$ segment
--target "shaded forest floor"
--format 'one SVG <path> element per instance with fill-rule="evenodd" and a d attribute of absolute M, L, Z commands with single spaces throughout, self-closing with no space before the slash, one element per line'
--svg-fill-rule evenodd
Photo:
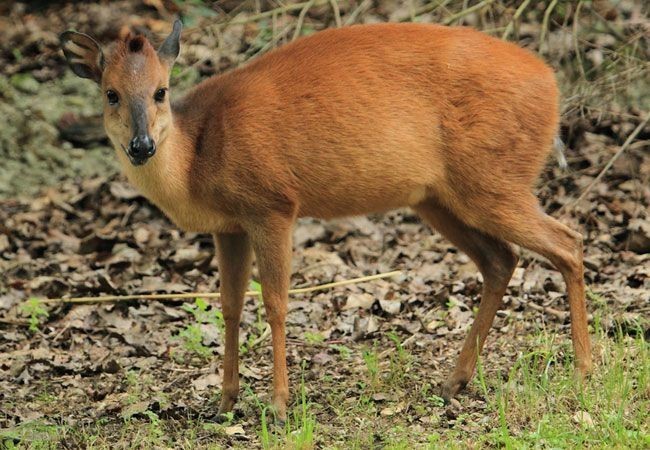
<path fill-rule="evenodd" d="M 508 37 L 539 53 L 557 69 L 564 97 L 562 130 L 569 167 L 565 172 L 550 160 L 536 191 L 546 211 L 580 231 L 585 236 L 585 270 L 596 371 L 586 387 L 573 384 L 568 309 L 561 276 L 545 261 L 524 251 L 480 361 L 479 375 L 452 405 L 442 405 L 439 384 L 450 371 L 480 301 L 481 276 L 467 258 L 407 210 L 334 221 L 300 220 L 295 232 L 292 286 L 301 287 L 399 269 L 396 277 L 291 298 L 288 320 L 288 356 L 293 392 L 291 417 L 285 430 L 273 426 L 265 408 L 272 367 L 270 337 L 259 298 L 246 300 L 241 335 L 242 396 L 229 423 L 216 423 L 215 414 L 220 395 L 223 322 L 217 302 L 198 299 L 184 302 L 136 301 L 74 305 L 42 300 L 63 297 L 218 290 L 219 277 L 210 236 L 179 232 L 159 211 L 135 192 L 119 174 L 99 121 L 100 99 L 93 84 L 70 76 L 56 47 L 59 32 L 70 27 L 89 33 L 106 43 L 130 29 L 151 33 L 156 40 L 168 32 L 170 14 L 181 13 L 186 23 L 182 55 L 172 77 L 175 93 L 210 75 L 238 65 L 293 37 L 302 7 L 265 16 L 247 2 L 183 2 L 180 10 L 167 2 L 118 2 L 37 8 L 16 3 L 0 15 L 0 157 L 0 367 L 0 446 L 11 448 L 210 448 L 329 448 L 606 447 L 647 448 L 650 444 L 650 353 L 648 348 L 650 299 L 650 126 L 647 122 L 650 92 L 641 74 L 648 69 L 648 9 L 642 2 L 622 1 L 611 11 L 605 2 L 593 2 L 579 11 L 565 3 L 550 10 L 551 2 L 535 2 L 515 20 L 516 2 L 493 2 L 467 15 L 461 2 L 448 2 L 445 8 L 430 8 L 431 2 L 337 2 L 341 23 L 406 20 L 465 23 L 502 37 L 512 22 Z M 337 14 L 330 2 L 314 2 L 305 14 L 300 35 L 337 25 Z M 549 10 L 547 30 L 541 27 Z"/>

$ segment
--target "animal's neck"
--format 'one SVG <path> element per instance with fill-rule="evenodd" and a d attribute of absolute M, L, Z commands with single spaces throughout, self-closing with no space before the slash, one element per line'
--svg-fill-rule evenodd
<path fill-rule="evenodd" d="M 131 182 L 142 192 L 144 196 L 163 209 L 174 202 L 179 201 L 189 196 L 189 171 L 191 150 L 189 151 L 192 144 L 191 140 L 183 131 L 178 122 L 179 118 L 175 116 L 157 145 L 156 154 L 143 166 L 133 166 L 124 153 L 120 154 L 123 170 Z"/>

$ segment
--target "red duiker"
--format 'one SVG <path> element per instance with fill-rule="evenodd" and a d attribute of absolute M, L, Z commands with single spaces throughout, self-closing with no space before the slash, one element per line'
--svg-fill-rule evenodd
<path fill-rule="evenodd" d="M 99 45 L 87 35 L 68 31 L 61 35 L 62 50 L 75 74 L 98 82 L 104 95 L 104 125 L 128 179 L 183 230 L 213 233 L 216 242 L 225 325 L 224 378 L 220 413 L 231 411 L 239 393 L 238 336 L 243 297 L 249 279 L 252 254 L 256 255 L 267 318 L 271 326 L 274 366 L 272 403 L 279 418 L 284 418 L 289 395 L 285 347 L 285 326 L 294 222 L 301 216 L 327 218 L 363 214 L 408 206 L 470 257 L 483 275 L 484 283 L 479 311 L 466 339 L 455 368 L 442 387 L 443 398 L 450 399 L 471 380 L 480 351 L 518 260 L 511 244 L 525 247 L 549 259 L 561 271 L 567 286 L 577 373 L 583 378 L 592 368 L 584 291 L 581 235 L 543 213 L 531 190 L 549 154 L 558 130 L 558 92 L 552 70 L 530 52 L 472 29 L 419 24 L 383 24 L 327 30 L 296 41 L 255 59 L 244 67 L 205 80 L 172 104 L 169 99 L 169 73 L 180 49 L 180 21 L 157 51 L 143 36 L 128 36 L 105 58 Z"/>

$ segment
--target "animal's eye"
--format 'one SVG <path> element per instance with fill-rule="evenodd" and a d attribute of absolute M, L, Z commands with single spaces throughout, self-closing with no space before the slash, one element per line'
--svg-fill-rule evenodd
<path fill-rule="evenodd" d="M 119 102 L 119 98 L 116 92 L 112 90 L 107 90 L 106 93 L 107 98 L 109 105 L 115 105 Z"/>
<path fill-rule="evenodd" d="M 154 97 L 155 101 L 160 103 L 164 101 L 167 89 L 165 88 L 160 88 L 155 92 Z"/>

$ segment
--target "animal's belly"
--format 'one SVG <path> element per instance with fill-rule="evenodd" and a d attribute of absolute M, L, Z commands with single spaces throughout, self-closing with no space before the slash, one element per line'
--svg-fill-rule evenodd
<path fill-rule="evenodd" d="M 383 212 L 403 207 L 415 205 L 432 195 L 432 191 L 424 186 L 405 186 L 401 189 L 384 189 L 360 191 L 355 188 L 323 191 L 314 195 L 308 195 L 302 199 L 299 211 L 299 216 L 306 216 L 326 219 L 346 216 L 361 215 L 379 212 Z"/>

